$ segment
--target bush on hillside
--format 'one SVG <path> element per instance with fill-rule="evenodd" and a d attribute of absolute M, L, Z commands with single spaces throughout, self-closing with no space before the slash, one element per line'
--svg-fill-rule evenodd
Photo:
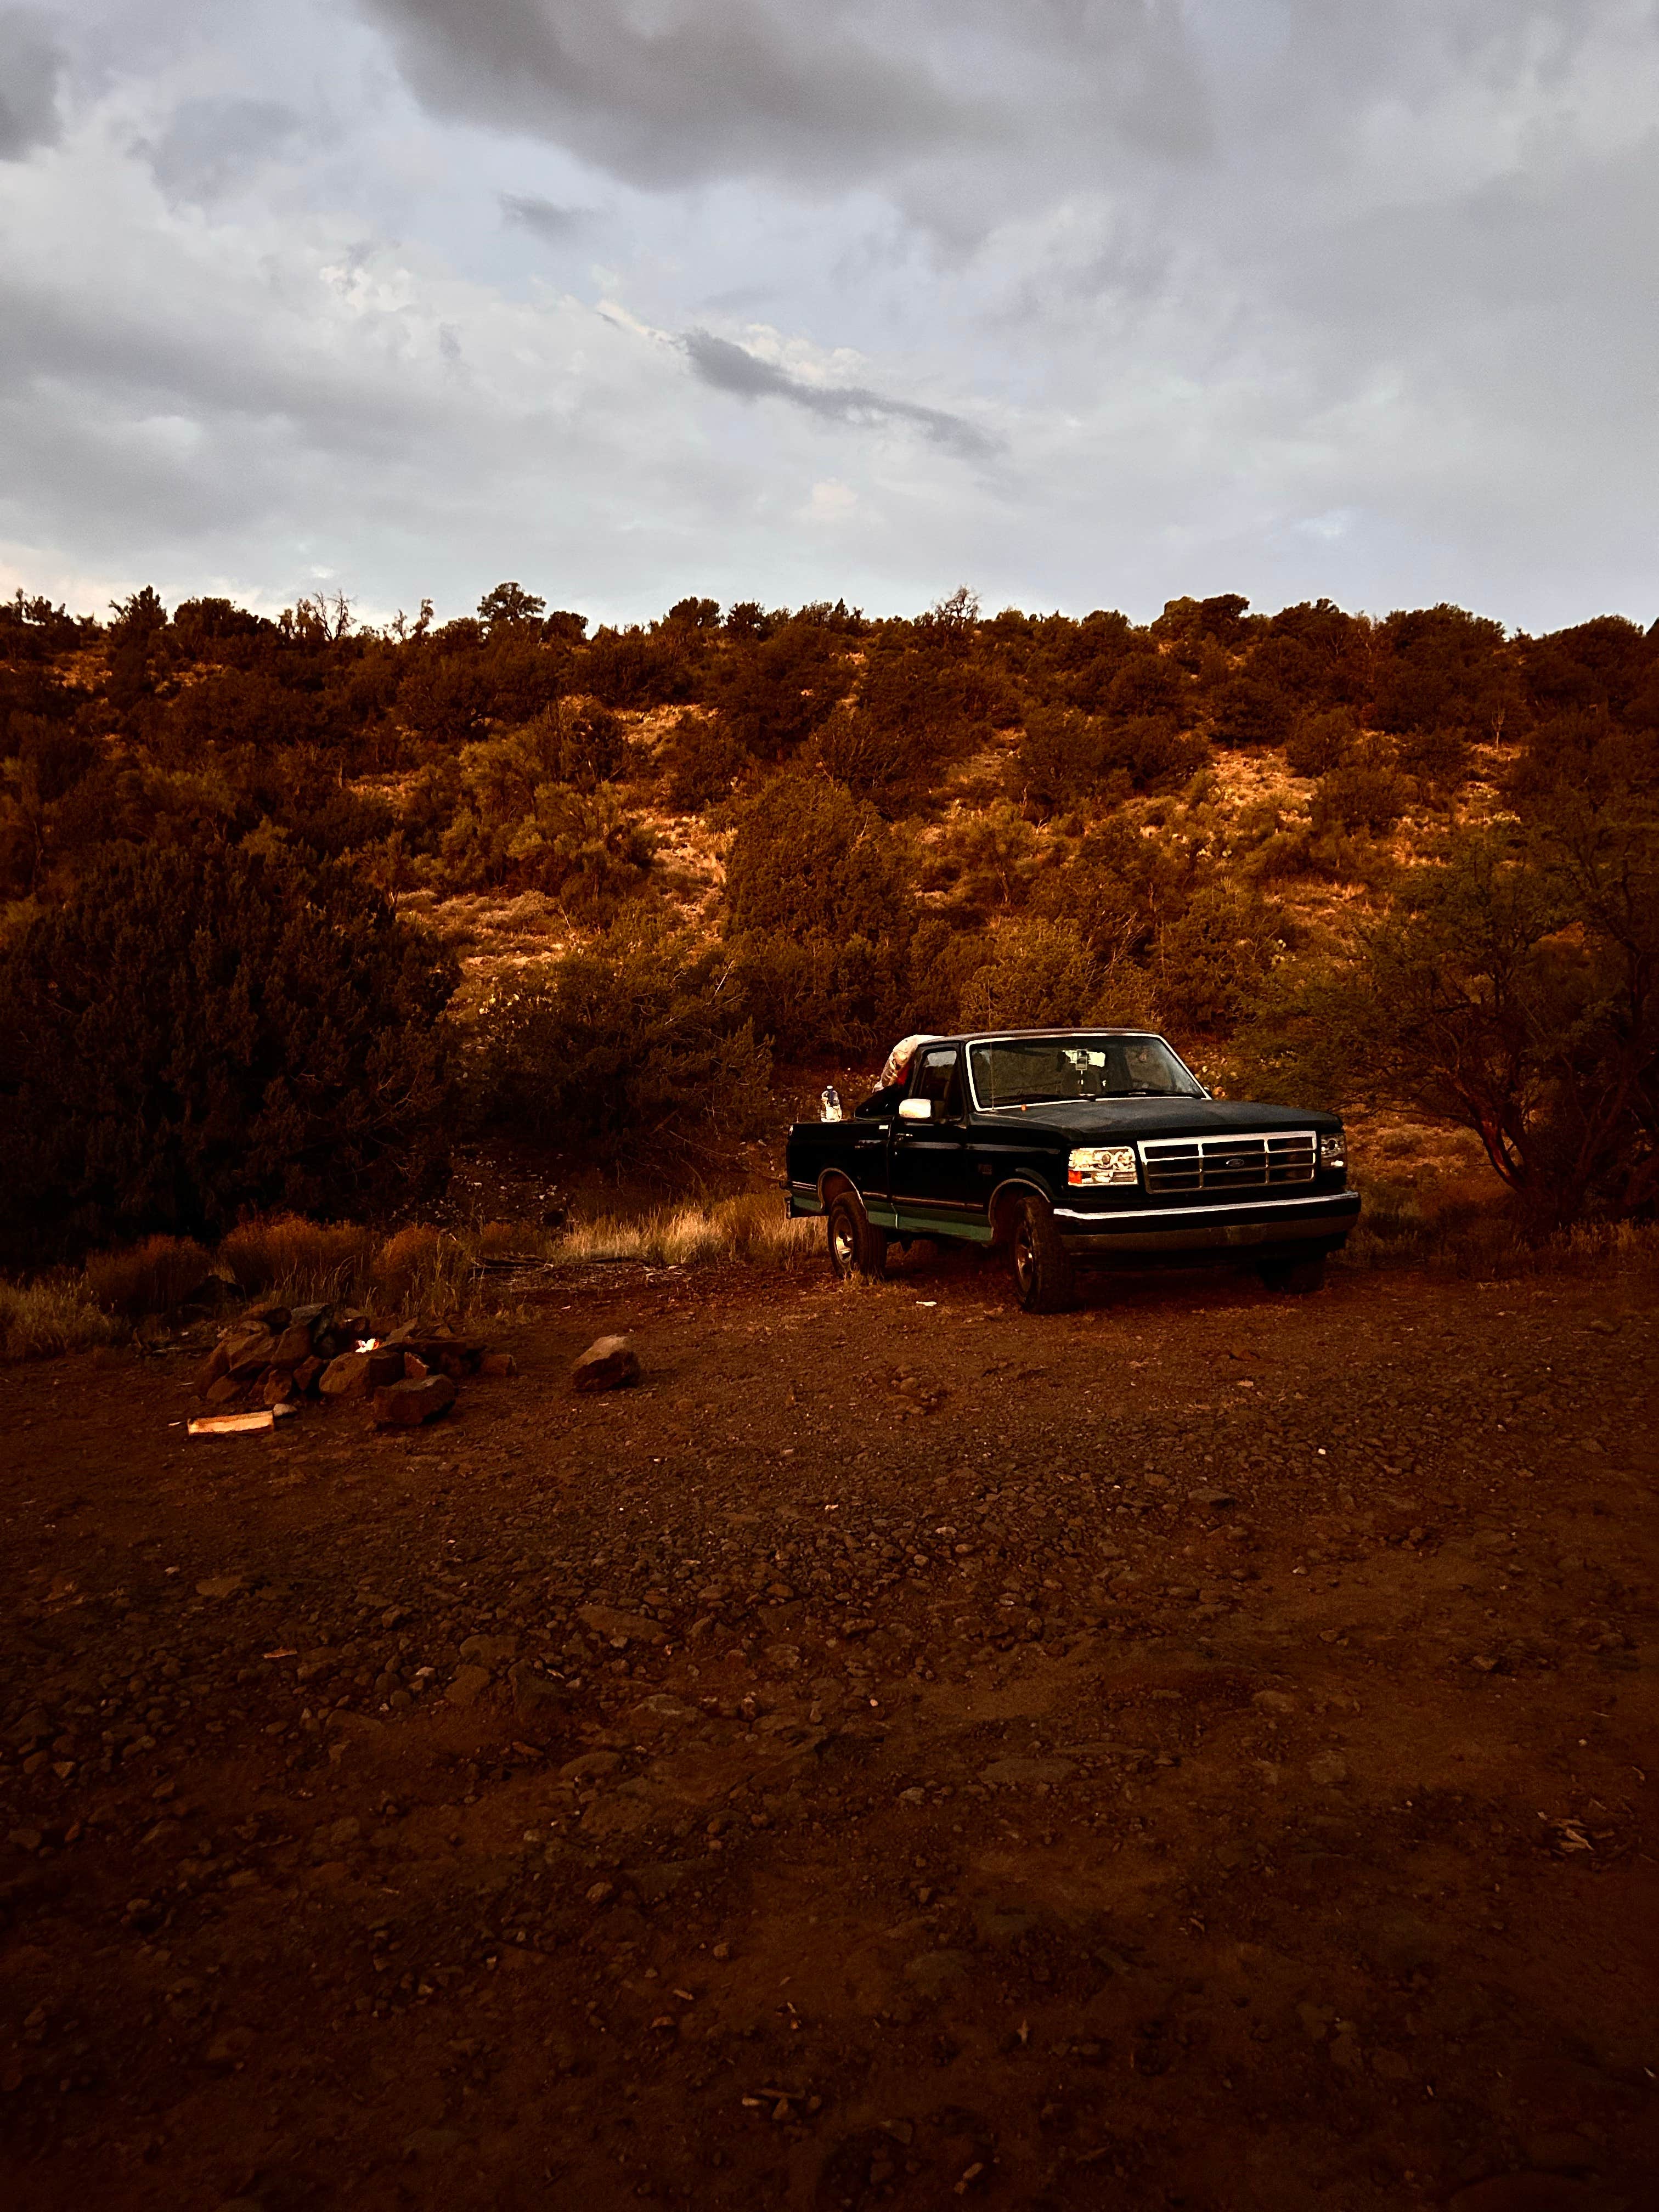
<path fill-rule="evenodd" d="M 1292 703 L 1277 686 L 1257 677 L 1240 675 L 1227 678 L 1212 696 L 1213 738 L 1218 745 L 1241 748 L 1270 746 L 1284 741 Z"/>
<path fill-rule="evenodd" d="M 1030 708 L 1018 749 L 1008 766 L 1008 781 L 1012 794 L 1047 815 L 1082 800 L 1110 806 L 1134 793 L 1167 790 L 1184 783 L 1204 765 L 1209 748 L 1201 736 L 1176 731 L 1166 717 L 1138 716 L 1111 721 L 1085 716 L 1071 708 Z"/>
<path fill-rule="evenodd" d="M 1033 706 L 1027 713 L 1019 745 L 1006 764 L 1006 784 L 1011 796 L 1045 817 L 1087 797 L 1110 804 L 1129 796 L 1129 779 L 1122 775 L 1108 782 L 1105 769 L 1104 724 L 1073 708 Z"/>
<path fill-rule="evenodd" d="M 1024 908 L 1037 872 L 1040 847 L 1033 827 L 1008 799 L 1001 798 L 981 811 L 965 811 L 951 817 L 932 852 L 925 879 L 928 888 L 951 888 L 952 904 L 964 915 L 986 916 Z"/>
<path fill-rule="evenodd" d="M 584 655 L 582 675 L 587 688 L 607 708 L 639 709 L 693 697 L 697 688 L 694 634 L 677 628 L 672 635 L 654 637 L 635 626 L 620 631 L 601 629 Z"/>
<path fill-rule="evenodd" d="M 1281 951 L 1283 919 L 1273 908 L 1247 900 L 1224 884 L 1211 884 L 1199 890 L 1158 934 L 1155 967 L 1158 1005 L 1172 1024 L 1182 1032 L 1209 1036 L 1230 1030 L 1246 1006 L 1255 999 Z"/>
<path fill-rule="evenodd" d="M 1320 779 L 1311 801 L 1310 821 L 1316 836 L 1332 831 L 1384 836 L 1396 825 L 1407 810 L 1409 793 L 1389 752 L 1373 745 L 1350 754 Z"/>
<path fill-rule="evenodd" d="M 1547 1233 L 1588 1217 L 1650 1218 L 1659 1208 L 1659 836 L 1651 815 L 1601 814 L 1583 792 L 1561 791 L 1544 818 L 1494 829 L 1460 829 L 1448 839 L 1443 860 L 1409 872 L 1382 919 L 1358 927 L 1347 945 L 1276 975 L 1241 1039 L 1240 1060 L 1265 1096 L 1334 1103 L 1361 1096 L 1472 1130 L 1534 1233 Z"/>
<path fill-rule="evenodd" d="M 822 725 L 848 688 L 852 673 L 838 650 L 836 635 L 816 623 L 795 620 L 757 645 L 743 647 L 734 653 L 723 675 L 719 693 L 723 722 L 736 743 L 757 759 L 775 762 L 788 757 Z"/>
<path fill-rule="evenodd" d="M 1180 916 L 1202 874 L 1200 854 L 1190 840 L 1145 836 L 1133 818 L 1120 813 L 1091 826 L 1075 845 L 1062 848 L 1037 878 L 1030 902 L 1036 916 L 1072 922 L 1103 957 L 1130 956 L 1140 961 L 1149 955 L 1160 927 Z"/>
<path fill-rule="evenodd" d="M 1285 743 L 1285 763 L 1294 775 L 1319 779 L 1336 768 L 1359 742 L 1359 727 L 1349 709 L 1340 708 L 1306 710 L 1297 720 Z"/>
<path fill-rule="evenodd" d="M 915 797 L 917 762 L 915 750 L 867 714 L 844 703 L 837 707 L 819 730 L 817 746 L 817 763 L 826 778 L 846 786 L 856 798 L 872 802 L 885 818 L 891 818 Z"/>
<path fill-rule="evenodd" d="M 275 1205 L 360 1211 L 429 1185 L 444 1164 L 447 1036 L 441 1012 L 457 979 L 454 966 L 346 869 L 271 851 L 181 847 L 106 860 L 63 907 L 34 921 L 0 967 L 0 1030 L 9 1041 L 0 1085 L 0 1146 L 9 1171 L 0 1200 L 0 1245 L 12 1257 L 52 1255 L 158 1233 L 216 1237 L 245 1211 Z"/>
<path fill-rule="evenodd" d="M 1086 1024 L 1091 1023 L 1134 1024 L 1151 1019 L 1151 1000 L 1143 977 L 1127 963 L 1107 963 L 1093 952 L 1079 932 L 1067 922 L 1040 920 L 1008 923 L 993 933 L 988 960 L 969 980 L 963 995 L 959 1017 L 963 1027 L 978 1030 Z"/>
<path fill-rule="evenodd" d="M 739 1007 L 727 957 L 654 918 L 640 917 L 615 926 L 537 975 L 521 975 L 496 987 L 478 1017 L 467 1071 L 472 1117 L 482 1126 L 530 1137 L 618 1164 L 644 1179 L 700 1163 L 769 1125 L 770 1055 Z"/>
<path fill-rule="evenodd" d="M 588 921 L 599 920 L 642 886 L 654 853 L 654 836 L 623 804 L 616 787 L 592 780 L 599 766 L 619 767 L 629 757 L 619 726 L 604 710 L 549 714 L 524 726 L 462 747 L 455 767 L 429 770 L 416 790 L 408 820 L 417 834 L 450 813 L 437 840 L 441 879 L 450 889 L 541 890 Z"/>
<path fill-rule="evenodd" d="M 672 809 L 684 813 L 699 812 L 729 798 L 742 778 L 752 769 L 753 760 L 721 717 L 683 714 L 665 751 L 669 775 L 668 801 Z"/>
<path fill-rule="evenodd" d="M 732 932 L 903 938 L 911 927 L 910 881 L 903 847 L 874 809 L 830 780 L 801 773 L 775 776 L 756 792 L 741 812 L 726 862 L 726 890 Z"/>
<path fill-rule="evenodd" d="M 770 779 L 743 806 L 726 863 L 727 939 L 736 963 L 736 979 L 759 1030 L 787 1054 L 871 1050 L 904 1019 L 908 945 L 915 924 L 910 873 L 903 847 L 872 805 L 823 776 L 793 772 Z"/>

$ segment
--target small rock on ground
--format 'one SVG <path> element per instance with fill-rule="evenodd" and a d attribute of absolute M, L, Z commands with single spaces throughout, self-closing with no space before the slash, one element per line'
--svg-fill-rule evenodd
<path fill-rule="evenodd" d="M 595 1340 L 576 1360 L 572 1375 L 572 1389 L 578 1392 L 594 1393 L 629 1386 L 639 1380 L 640 1363 L 628 1337 L 610 1334 Z"/>

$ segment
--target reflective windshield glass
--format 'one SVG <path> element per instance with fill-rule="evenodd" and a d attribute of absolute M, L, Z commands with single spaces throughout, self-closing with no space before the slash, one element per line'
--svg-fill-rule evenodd
<path fill-rule="evenodd" d="M 1084 1035 L 993 1040 L 969 1048 L 974 1085 L 981 1109 L 1018 1106 L 1043 1102 L 1141 1096 L 1200 1097 L 1204 1094 L 1160 1038 L 1152 1035 Z"/>

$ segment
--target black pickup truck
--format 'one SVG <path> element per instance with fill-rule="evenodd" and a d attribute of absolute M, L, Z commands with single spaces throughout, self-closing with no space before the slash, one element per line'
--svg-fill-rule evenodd
<path fill-rule="evenodd" d="M 787 1152 L 789 1215 L 826 1217 L 830 1262 L 838 1273 L 884 1272 L 890 1241 L 947 1238 L 1010 1250 L 1022 1304 L 1030 1311 L 1057 1311 L 1073 1302 L 1076 1263 L 1126 1266 L 1248 1261 L 1273 1288 L 1301 1292 L 1321 1286 L 1326 1255 L 1341 1245 L 1359 1214 L 1359 1195 L 1347 1188 L 1342 1124 L 1331 1114 L 1214 1098 L 1161 1037 L 1141 1030 L 1019 1031 L 905 1040 L 884 1070 L 884 1084 L 848 1118 L 793 1124 Z"/>

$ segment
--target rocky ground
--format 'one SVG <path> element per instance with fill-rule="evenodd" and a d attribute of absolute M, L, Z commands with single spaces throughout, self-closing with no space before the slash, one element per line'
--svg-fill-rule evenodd
<path fill-rule="evenodd" d="M 376 1432 L 362 1404 L 314 1405 L 265 1435 L 188 1438 L 190 1358 L 124 1353 L 13 1370 L 3 1383 L 3 1752 L 0 1774 L 0 2197 L 27 2212 L 72 2208 L 527 2207 L 560 2202 L 732 2207 L 1373 2208 L 1451 2203 L 1462 2212 L 1638 2212 L 1659 2191 L 1652 1282 L 1632 1277 L 1489 1285 L 1348 1274 L 1317 1299 L 1275 1302 L 1244 1279 L 1147 1282 L 1052 1321 L 1021 1316 L 999 1275 L 963 1262 L 870 1288 L 610 1268 L 560 1279 L 509 1334 L 518 1378 L 466 1380 L 446 1419 L 408 1435 Z M 644 1370 L 634 1390 L 573 1396 L 570 1361 L 594 1335 L 630 1330 Z"/>

